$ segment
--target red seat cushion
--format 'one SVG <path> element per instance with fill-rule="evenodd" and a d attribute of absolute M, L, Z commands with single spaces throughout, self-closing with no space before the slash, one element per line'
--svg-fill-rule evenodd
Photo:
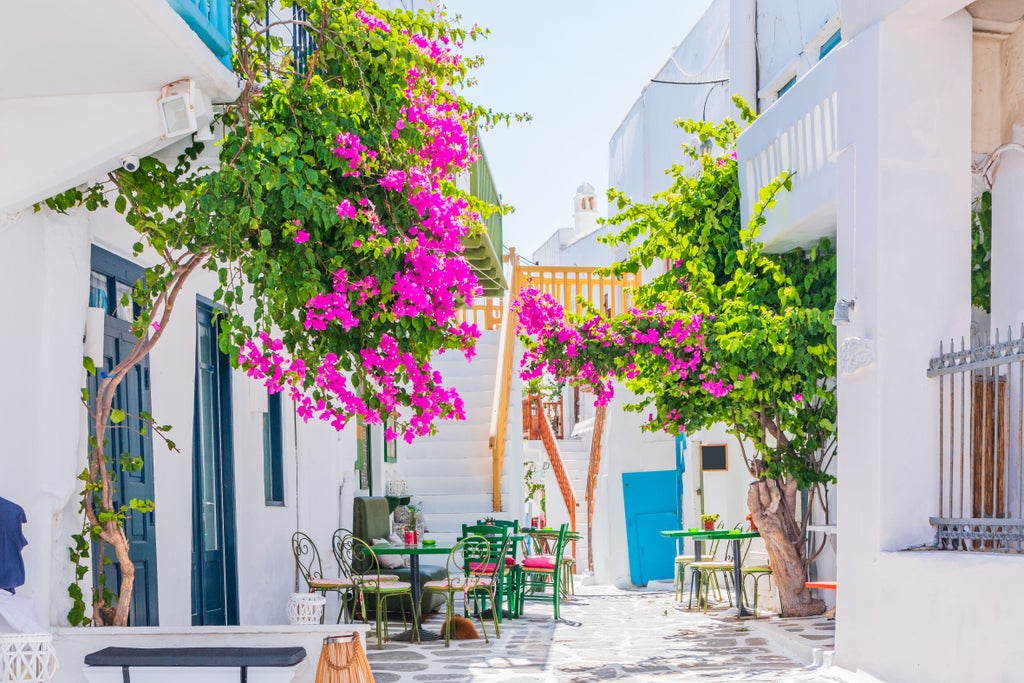
<path fill-rule="evenodd" d="M 555 558 L 552 556 L 542 555 L 528 557 L 523 560 L 523 567 L 526 568 L 541 569 L 554 570 L 555 566 Z"/>
<path fill-rule="evenodd" d="M 473 563 L 470 563 L 469 568 L 472 573 L 485 574 L 490 574 L 495 570 L 496 564 L 492 562 L 486 563 L 477 562 Z"/>
<path fill-rule="evenodd" d="M 517 564 L 517 560 L 514 558 L 510 556 L 506 556 L 504 559 L 506 567 L 507 566 L 513 566 Z"/>

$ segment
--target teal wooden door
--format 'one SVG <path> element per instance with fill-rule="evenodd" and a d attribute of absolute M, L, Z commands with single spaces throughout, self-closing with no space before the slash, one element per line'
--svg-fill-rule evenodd
<path fill-rule="evenodd" d="M 192 625 L 238 625 L 238 605 L 233 463 L 230 379 L 230 364 L 226 355 L 220 352 L 217 339 L 217 327 L 212 306 L 200 302 L 197 306 L 197 343 L 193 446 L 193 541 L 192 564 Z"/>
<path fill-rule="evenodd" d="M 661 536 L 659 531 L 679 528 L 679 498 L 677 494 L 677 470 L 648 472 L 622 473 L 623 493 L 631 583 L 643 587 L 653 580 L 672 579 L 674 570 L 675 544 L 672 540 Z"/>
<path fill-rule="evenodd" d="M 125 413 L 126 419 L 118 425 L 108 425 L 106 431 L 106 453 L 116 472 L 114 505 L 126 507 L 131 499 L 155 500 L 152 440 L 149 430 L 144 430 L 140 414 L 151 412 L 149 360 L 147 356 L 130 370 L 116 390 L 112 407 Z M 121 298 L 141 275 L 143 269 L 94 245 L 91 260 L 90 304 L 105 308 L 103 363 L 95 376 L 90 376 L 88 382 L 90 401 L 95 399 L 100 378 L 130 353 L 136 341 L 129 321 L 134 315 L 134 306 L 130 301 L 122 303 Z M 135 581 L 129 611 L 129 626 L 159 626 L 155 512 L 145 513 L 130 510 L 123 527 L 129 544 L 129 555 L 135 570 Z M 116 594 L 121 578 L 121 569 L 111 546 L 97 542 L 93 547 L 94 577 L 103 576 L 106 586 Z M 137 471 L 126 471 L 121 466 L 122 456 L 142 458 L 143 468 Z M 101 557 L 111 560 L 110 564 L 98 566 Z M 95 434 L 94 425 L 90 423 L 90 433 Z"/>

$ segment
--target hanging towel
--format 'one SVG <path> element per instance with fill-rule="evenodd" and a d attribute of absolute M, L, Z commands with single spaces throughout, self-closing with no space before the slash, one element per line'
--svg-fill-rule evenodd
<path fill-rule="evenodd" d="M 27 520 L 24 510 L 18 505 L 0 496 L 0 590 L 5 590 L 13 594 L 15 588 L 24 584 L 25 578 L 24 564 L 21 555 L 21 550 L 27 545 L 27 541 L 22 532 L 22 526 Z"/>

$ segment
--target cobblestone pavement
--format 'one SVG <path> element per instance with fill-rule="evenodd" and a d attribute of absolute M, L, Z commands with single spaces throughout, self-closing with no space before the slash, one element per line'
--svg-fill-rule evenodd
<path fill-rule="evenodd" d="M 563 603 L 561 621 L 554 623 L 550 604 L 530 603 L 523 618 L 503 621 L 500 639 L 454 641 L 447 650 L 442 641 L 421 644 L 389 643 L 380 651 L 371 635 L 367 642 L 368 655 L 377 683 L 401 681 L 488 683 L 536 683 L 541 682 L 592 683 L 609 680 L 647 682 L 692 681 L 724 681 L 847 682 L 863 680 L 844 670 L 810 666 L 810 645 L 830 647 L 832 622 L 821 620 L 737 620 L 724 609 L 707 614 L 682 609 L 670 592 L 627 591 L 601 586 L 580 588 L 574 601 Z M 432 615 L 424 627 L 439 631 L 443 615 Z M 804 640 L 789 648 L 783 638 Z M 803 653 L 804 661 L 793 659 Z"/>

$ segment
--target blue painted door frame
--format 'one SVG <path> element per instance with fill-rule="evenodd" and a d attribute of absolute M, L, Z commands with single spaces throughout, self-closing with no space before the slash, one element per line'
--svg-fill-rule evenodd
<path fill-rule="evenodd" d="M 218 326 L 212 302 L 201 298 L 197 303 L 197 342 L 193 458 L 192 625 L 235 625 L 239 624 L 233 463 L 230 377 L 231 371 L 229 358 L 220 351 L 217 338 Z"/>

